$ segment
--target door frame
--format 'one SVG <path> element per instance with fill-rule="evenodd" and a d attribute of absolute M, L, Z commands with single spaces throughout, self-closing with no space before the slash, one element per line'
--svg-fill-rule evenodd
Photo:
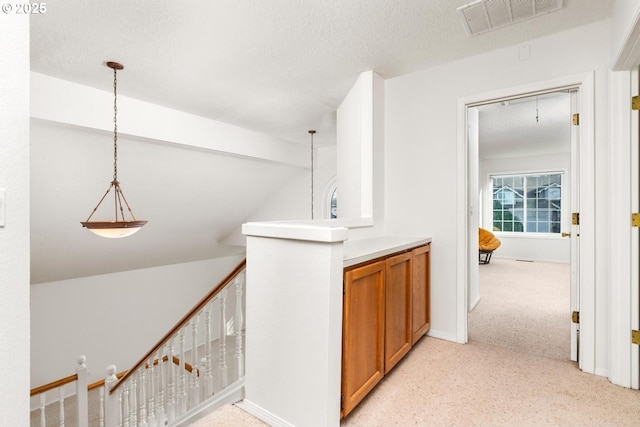
<path fill-rule="evenodd" d="M 579 131 L 581 144 L 580 161 L 580 192 L 581 210 L 580 214 L 581 234 L 579 242 L 580 260 L 580 334 L 581 370 L 595 374 L 595 198 L 594 194 L 595 182 L 594 115 L 595 105 L 594 71 L 587 73 L 563 77 L 466 97 L 457 99 L 457 178 L 456 241 L 457 253 L 456 304 L 457 318 L 456 341 L 465 344 L 468 340 L 469 275 L 471 262 L 478 263 L 469 256 L 468 240 L 471 232 L 477 233 L 477 230 L 469 230 L 469 215 L 476 214 L 470 210 L 468 192 L 478 190 L 469 188 L 469 144 L 467 126 L 467 108 L 479 105 L 536 93 L 552 92 L 565 89 L 576 88 L 580 89 L 580 122 Z M 567 314 L 568 322 L 570 314 L 568 310 Z"/>
<path fill-rule="evenodd" d="M 611 104 L 610 167 L 610 183 L 609 192 L 612 196 L 609 221 L 610 225 L 610 282 L 609 291 L 611 304 L 609 319 L 609 355 L 610 364 L 607 376 L 615 384 L 636 389 L 640 388 L 640 365 L 639 346 L 630 343 L 630 330 L 640 328 L 639 290 L 640 274 L 638 265 L 640 238 L 638 228 L 630 227 L 630 213 L 640 211 L 639 160 L 640 121 L 637 111 L 631 111 L 630 97 L 640 93 L 639 74 L 637 67 L 630 70 L 617 71 L 610 73 L 612 100 Z"/>

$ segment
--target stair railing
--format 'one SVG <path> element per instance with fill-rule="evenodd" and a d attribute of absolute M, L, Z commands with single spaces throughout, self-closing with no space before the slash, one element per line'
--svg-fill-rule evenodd
<path fill-rule="evenodd" d="M 84 427 L 88 426 L 88 399 L 87 395 L 88 389 L 88 375 L 85 356 L 79 356 L 77 362 L 76 373 L 67 377 L 52 382 L 35 388 L 30 391 L 30 397 L 39 396 L 40 400 L 39 412 L 40 414 L 40 427 L 46 427 L 46 418 L 45 411 L 47 404 L 47 393 L 57 390 L 57 399 L 59 407 L 59 426 L 64 427 L 65 423 L 65 412 L 64 407 L 65 397 L 65 386 L 75 382 L 77 401 L 76 415 L 78 422 L 77 426 Z"/>
<path fill-rule="evenodd" d="M 244 272 L 247 259 L 243 259 L 223 280 L 206 295 L 168 332 L 119 380 L 115 376 L 115 366 L 110 366 L 105 383 L 105 418 L 107 427 L 159 426 L 171 423 L 196 407 L 232 382 L 244 377 Z M 230 292 L 236 293 L 232 304 L 228 302 Z"/>
<path fill-rule="evenodd" d="M 97 421 L 99 427 L 104 427 L 104 378 L 87 385 L 89 374 L 86 363 L 87 358 L 83 355 L 77 357 L 76 373 L 40 386 L 31 389 L 30 397 L 39 397 L 38 414 L 36 420 L 32 420 L 32 425 L 37 422 L 40 427 L 53 426 L 64 427 L 70 421 L 71 426 L 86 427 L 90 424 L 94 425 Z M 89 413 L 89 392 L 99 388 L 100 398 L 99 415 Z M 67 414 L 65 410 L 65 404 L 72 398 L 76 399 L 74 414 Z M 71 393 L 67 386 L 74 382 L 75 393 Z M 122 378 L 127 371 L 115 374 L 117 378 Z M 58 408 L 57 415 L 54 407 L 47 409 L 51 405 L 57 404 Z"/>

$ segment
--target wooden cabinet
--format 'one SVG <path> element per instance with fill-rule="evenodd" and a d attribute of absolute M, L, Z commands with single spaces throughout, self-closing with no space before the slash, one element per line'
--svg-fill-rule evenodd
<path fill-rule="evenodd" d="M 348 268 L 344 273 L 342 382 L 342 416 L 346 416 L 409 351 L 415 342 L 428 331 L 430 324 L 430 244 L 415 248 Z"/>
<path fill-rule="evenodd" d="M 415 344 L 430 328 L 430 245 L 426 245 L 417 248 L 412 251 L 412 334 L 411 345 Z"/>
<path fill-rule="evenodd" d="M 356 268 L 345 272 L 344 283 L 343 324 L 342 392 L 342 410 L 344 415 L 350 412 L 384 376 L 384 312 L 385 291 L 384 287 L 385 261 L 380 261 Z"/>
<path fill-rule="evenodd" d="M 386 259 L 385 292 L 385 374 L 389 372 L 406 354 L 412 346 L 412 253 L 406 252 Z"/>

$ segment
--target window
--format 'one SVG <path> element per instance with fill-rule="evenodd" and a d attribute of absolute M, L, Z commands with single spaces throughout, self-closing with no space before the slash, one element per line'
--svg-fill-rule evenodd
<path fill-rule="evenodd" d="M 337 218 L 337 188 L 335 188 L 332 192 L 330 197 L 329 206 L 330 218 L 333 219 Z"/>
<path fill-rule="evenodd" d="M 502 176 L 491 176 L 491 180 L 493 192 L 493 225 L 494 231 L 509 232 L 543 233 L 560 233 L 562 213 L 561 206 L 562 184 L 562 173 L 553 173 L 551 174 L 541 174 Z"/>

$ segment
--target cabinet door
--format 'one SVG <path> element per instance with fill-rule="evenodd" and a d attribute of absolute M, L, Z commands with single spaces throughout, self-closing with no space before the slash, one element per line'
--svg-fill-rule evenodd
<path fill-rule="evenodd" d="M 413 288 L 412 345 L 422 337 L 430 328 L 430 244 L 412 250 L 413 258 Z"/>
<path fill-rule="evenodd" d="M 385 327 L 385 373 L 389 372 L 411 348 L 412 328 L 411 330 L 412 314 L 412 252 L 407 252 L 386 259 L 385 293 L 386 298 Z"/>
<path fill-rule="evenodd" d="M 384 260 L 346 271 L 344 283 L 343 328 L 342 388 L 343 408 L 342 415 L 346 416 L 382 378 L 384 374 L 383 354 L 384 326 L 384 283 L 385 265 Z"/>

